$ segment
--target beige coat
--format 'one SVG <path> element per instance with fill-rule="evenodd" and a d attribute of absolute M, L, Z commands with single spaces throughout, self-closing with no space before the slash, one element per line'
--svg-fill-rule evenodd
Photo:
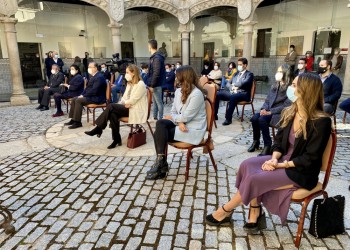
<path fill-rule="evenodd" d="M 132 86 L 132 83 L 128 83 L 125 91 L 121 101 L 123 103 L 132 105 L 130 109 L 129 110 L 129 124 L 141 124 L 146 122 L 147 121 L 148 111 L 147 92 L 145 83 L 142 80 Z M 128 100 L 128 93 L 131 90 L 130 98 Z"/>

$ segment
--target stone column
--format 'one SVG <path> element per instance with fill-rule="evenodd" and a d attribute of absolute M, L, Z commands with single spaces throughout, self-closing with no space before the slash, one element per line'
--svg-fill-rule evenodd
<path fill-rule="evenodd" d="M 244 42 L 243 53 L 243 57 L 247 58 L 248 62 L 248 66 L 251 61 L 252 47 L 252 43 L 253 31 L 254 25 L 258 22 L 254 21 L 250 21 L 244 21 L 240 22 L 244 29 L 243 33 L 244 35 Z"/>
<path fill-rule="evenodd" d="M 123 24 L 114 22 L 108 25 L 108 26 L 111 30 L 113 46 L 113 54 L 116 53 L 120 53 L 120 59 L 122 55 L 121 50 L 121 29 L 123 25 Z"/>
<path fill-rule="evenodd" d="M 30 104 L 29 97 L 25 94 L 24 90 L 23 83 L 19 53 L 17 39 L 15 24 L 17 23 L 17 19 L 13 18 L 5 17 L 0 17 L 0 22 L 4 24 L 4 31 L 6 39 L 8 54 L 11 74 L 12 82 L 12 95 L 10 99 L 11 105 L 25 105 Z"/>
<path fill-rule="evenodd" d="M 190 31 L 186 30 L 181 32 L 181 49 L 182 61 L 182 65 L 190 65 Z"/>
<path fill-rule="evenodd" d="M 349 95 L 350 95 L 350 54 L 348 54 L 347 59 L 345 73 L 343 85 L 343 93 Z M 349 46 L 348 51 L 350 51 L 350 40 L 349 42 Z"/>

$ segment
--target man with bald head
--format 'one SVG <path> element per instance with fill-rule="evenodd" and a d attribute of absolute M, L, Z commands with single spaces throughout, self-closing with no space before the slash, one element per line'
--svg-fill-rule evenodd
<path fill-rule="evenodd" d="M 324 111 L 330 114 L 333 114 L 337 108 L 336 105 L 341 96 L 343 87 L 342 86 L 341 80 L 336 75 L 332 73 L 332 61 L 328 60 L 321 60 L 319 63 L 318 73 L 323 83 L 324 97 Z"/>

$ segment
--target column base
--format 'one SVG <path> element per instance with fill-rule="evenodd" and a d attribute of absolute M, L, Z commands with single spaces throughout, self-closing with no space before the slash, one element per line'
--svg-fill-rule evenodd
<path fill-rule="evenodd" d="M 20 94 L 22 95 L 15 95 L 11 96 L 10 101 L 11 106 L 16 106 L 27 105 L 31 104 L 30 100 L 28 96 L 24 94 Z"/>

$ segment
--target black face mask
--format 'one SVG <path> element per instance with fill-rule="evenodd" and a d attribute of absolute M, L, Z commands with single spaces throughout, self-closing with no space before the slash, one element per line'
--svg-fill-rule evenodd
<path fill-rule="evenodd" d="M 317 71 L 319 73 L 317 74 L 322 74 L 326 72 L 327 71 L 327 67 L 319 67 Z"/>

